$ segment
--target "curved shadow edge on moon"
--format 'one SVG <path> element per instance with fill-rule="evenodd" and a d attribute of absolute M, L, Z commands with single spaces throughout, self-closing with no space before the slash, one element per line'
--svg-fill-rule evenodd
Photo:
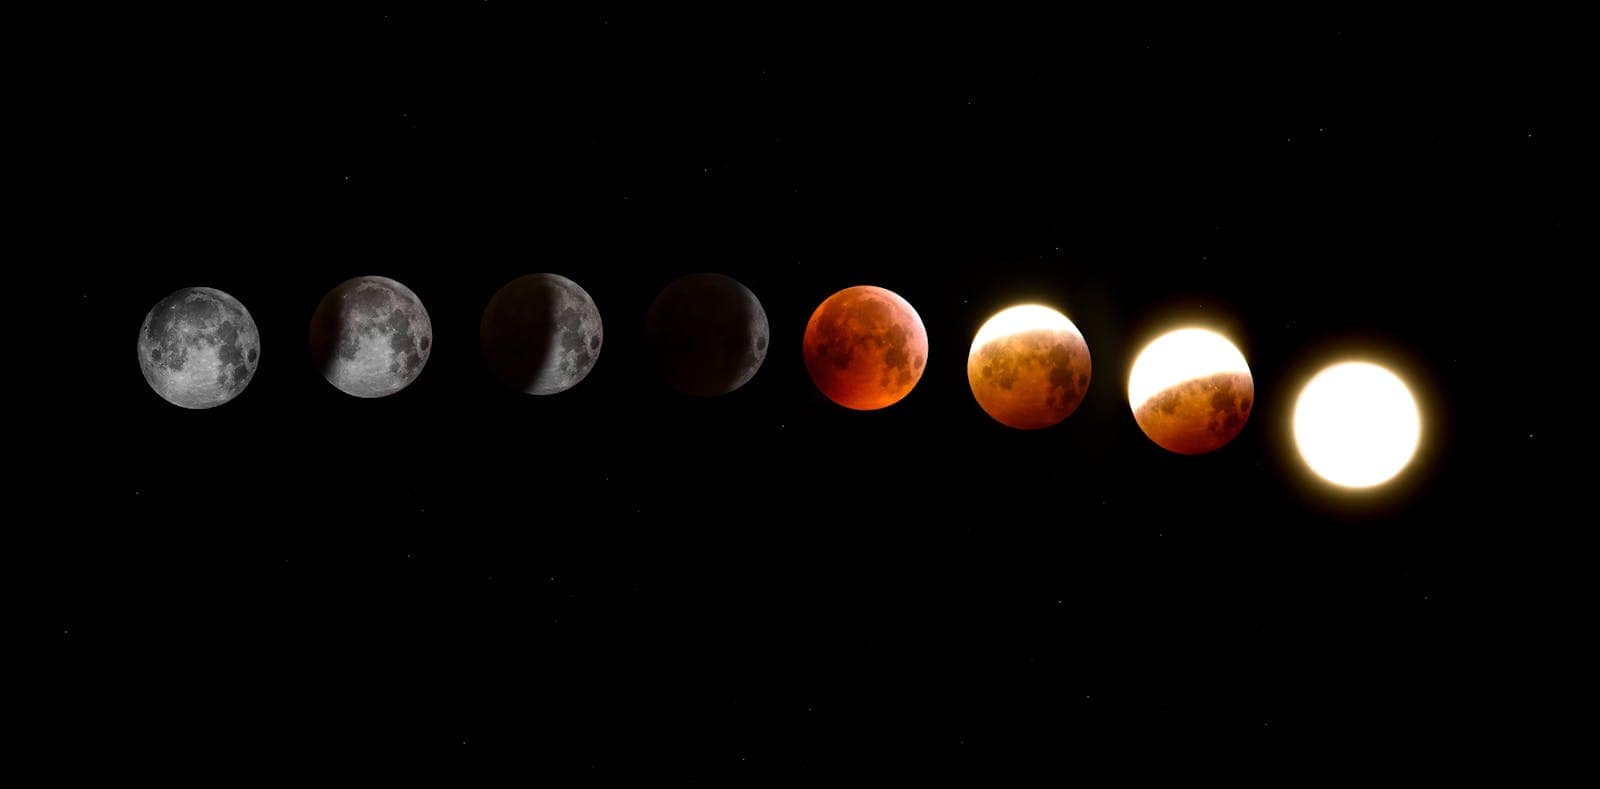
<path fill-rule="evenodd" d="M 764 362 L 771 338 L 766 312 L 754 293 L 737 281 L 720 273 L 689 274 L 668 285 L 656 298 L 646 316 L 644 338 L 651 365 L 667 384 L 679 392 L 696 397 L 714 397 L 734 392 L 752 379 Z"/>
<path fill-rule="evenodd" d="M 910 304 L 893 292 L 873 286 L 856 286 L 837 292 L 822 303 L 812 315 L 803 339 L 803 352 L 807 370 L 818 389 L 835 403 L 856 410 L 876 410 L 895 404 L 913 390 L 924 371 L 928 356 L 928 339 L 922 321 Z"/>
<path fill-rule="evenodd" d="M 376 398 L 391 395 L 409 386 L 420 374 L 430 355 L 433 337 L 430 317 L 416 294 L 396 280 L 375 276 L 361 276 L 342 283 L 325 296 L 313 316 L 309 340 L 312 361 L 327 381 L 341 391 L 360 398 Z"/>
<path fill-rule="evenodd" d="M 602 316 L 589 294 L 573 280 L 554 274 L 530 274 L 511 281 L 497 291 L 486 308 L 480 324 L 480 349 L 492 374 L 511 389 L 533 395 L 550 395 L 566 391 L 585 379 L 596 363 L 603 347 Z"/>
<path fill-rule="evenodd" d="M 996 338 L 969 353 L 968 368 L 969 384 L 981 408 L 1001 424 L 1018 429 L 1041 429 L 1060 423 L 1077 409 L 1087 393 L 1092 371 L 1092 362 L 1086 342 L 1078 332 L 1059 329 L 1034 329 Z"/>
<path fill-rule="evenodd" d="M 260 356 L 259 334 L 253 318 L 239 301 L 219 290 L 193 286 L 175 291 L 152 308 L 141 326 L 138 345 L 139 363 L 146 381 L 157 394 L 172 404 L 191 409 L 218 407 L 239 395 L 251 381 Z"/>
<path fill-rule="evenodd" d="M 1250 415 L 1254 402 L 1253 378 L 1247 372 L 1228 372 L 1190 380 L 1159 391 L 1134 410 L 1136 422 L 1150 439 L 1163 448 L 1179 454 L 1194 455 L 1215 451 L 1230 442 L 1242 430 Z"/>

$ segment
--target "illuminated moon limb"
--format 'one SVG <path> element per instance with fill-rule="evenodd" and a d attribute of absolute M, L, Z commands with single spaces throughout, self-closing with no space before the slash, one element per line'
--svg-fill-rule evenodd
<path fill-rule="evenodd" d="M 1419 446 L 1422 422 L 1417 404 L 1407 385 L 1391 371 L 1373 363 L 1354 361 L 1332 365 L 1315 374 L 1302 390 L 1295 405 L 1293 428 L 1296 444 L 1304 461 L 1319 476 L 1336 485 L 1349 488 L 1369 488 L 1391 480 L 1409 464 Z"/>
<path fill-rule="evenodd" d="M 1056 425 L 1076 411 L 1088 389 L 1092 366 L 1088 346 L 1076 326 L 1064 314 L 1043 305 L 1027 304 L 1005 309 L 991 317 L 979 330 L 970 349 L 967 368 L 969 384 L 981 408 L 999 423 L 1018 429 L 1040 429 Z"/>
<path fill-rule="evenodd" d="M 1253 380 L 1243 355 L 1228 339 L 1214 332 L 1196 327 L 1171 331 L 1148 344 L 1136 358 L 1129 380 L 1129 402 L 1139 427 L 1155 444 L 1175 453 L 1188 455 L 1208 453 L 1228 444 L 1244 427 L 1254 404 Z"/>

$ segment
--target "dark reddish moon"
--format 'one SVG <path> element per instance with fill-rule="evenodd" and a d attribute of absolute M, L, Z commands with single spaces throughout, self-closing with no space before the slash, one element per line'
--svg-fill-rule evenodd
<path fill-rule="evenodd" d="M 979 330 L 970 349 L 967 371 L 970 388 L 982 409 L 1000 423 L 1013 428 L 1029 430 L 1051 427 L 1070 416 L 1080 405 L 1088 389 L 1092 365 L 1088 346 L 1076 326 L 1064 315 L 1048 307 L 1031 304 L 1008 308 L 991 317 Z"/>
<path fill-rule="evenodd" d="M 853 286 L 833 294 L 814 310 L 803 337 L 803 356 L 810 377 L 821 392 L 836 403 L 855 410 L 882 409 L 901 400 L 915 387 L 925 369 L 928 353 L 928 339 L 923 323 L 913 307 L 896 293 L 876 286 Z"/>

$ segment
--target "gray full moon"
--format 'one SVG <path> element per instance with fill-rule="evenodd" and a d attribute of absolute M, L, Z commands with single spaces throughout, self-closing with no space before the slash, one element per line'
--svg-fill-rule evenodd
<path fill-rule="evenodd" d="M 565 391 L 580 382 L 592 369 L 599 356 L 604 339 L 600 313 L 589 294 L 572 280 L 555 274 L 532 274 L 510 281 L 496 293 L 487 306 L 480 325 L 480 343 L 486 363 L 495 376 L 515 390 L 536 395 L 548 395 Z"/>
<path fill-rule="evenodd" d="M 342 392 L 365 399 L 392 395 L 415 381 L 428 359 L 432 343 L 432 328 L 428 313 L 414 292 L 396 280 L 375 276 L 361 276 L 346 281 L 329 292 L 320 303 L 311 321 L 310 350 L 313 362 L 328 381 Z"/>
<path fill-rule="evenodd" d="M 260 352 L 259 336 L 255 322 L 242 304 L 224 292 L 203 286 L 178 289 L 154 306 L 144 319 L 138 338 L 139 363 L 145 379 L 155 392 L 172 404 L 191 409 L 206 409 L 227 403 L 246 388 L 256 369 Z"/>
<path fill-rule="evenodd" d="M 740 388 L 754 376 L 765 359 L 770 339 L 768 319 L 759 300 L 748 288 L 728 276 L 712 273 L 686 275 L 667 286 L 655 300 L 646 317 L 645 340 L 651 363 L 668 384 L 684 394 L 703 397 L 720 396 Z"/>

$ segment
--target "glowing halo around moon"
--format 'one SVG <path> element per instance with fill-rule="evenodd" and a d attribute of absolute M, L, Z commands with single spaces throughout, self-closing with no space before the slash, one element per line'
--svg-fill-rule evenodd
<path fill-rule="evenodd" d="M 1136 357 L 1128 383 L 1128 399 L 1139 428 L 1158 446 L 1178 454 L 1192 455 L 1213 452 L 1230 442 L 1244 427 L 1255 401 L 1252 375 L 1242 354 L 1228 338 L 1204 328 L 1183 328 L 1166 333 L 1144 347 Z"/>
<path fill-rule="evenodd" d="M 1333 484 L 1344 488 L 1369 488 L 1385 483 L 1400 473 L 1413 459 L 1421 438 L 1421 416 L 1415 399 L 1405 382 L 1387 368 L 1369 362 L 1351 361 L 1328 366 L 1312 377 L 1298 396 L 1293 415 L 1293 436 L 1302 458 L 1314 473 Z"/>
<path fill-rule="evenodd" d="M 1079 407 L 1088 389 L 1092 366 L 1088 346 L 1075 324 L 1062 313 L 1040 304 L 1025 304 L 1004 309 L 985 322 L 972 341 L 967 368 L 969 384 L 977 402 L 993 419 L 1009 427 L 1027 430 L 1048 428 L 1064 420 Z"/>

